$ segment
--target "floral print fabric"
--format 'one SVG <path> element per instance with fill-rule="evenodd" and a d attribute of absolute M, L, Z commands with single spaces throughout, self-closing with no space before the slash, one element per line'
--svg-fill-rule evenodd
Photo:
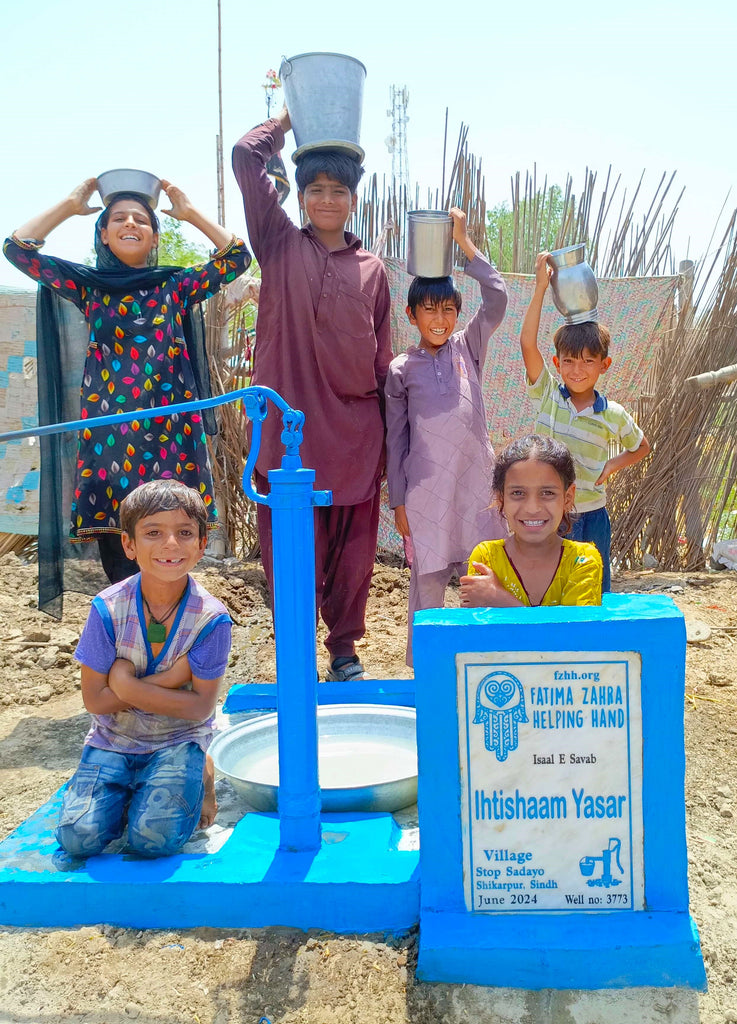
<path fill-rule="evenodd" d="M 71 539 L 86 540 L 106 532 L 119 532 L 118 508 L 125 495 L 139 484 L 154 478 L 172 478 L 197 489 L 206 504 L 211 523 L 217 519 L 206 439 L 199 412 L 146 417 L 145 408 L 188 402 L 198 397 L 183 330 L 183 320 L 190 306 L 210 297 L 245 270 L 251 258 L 243 242 L 238 240 L 226 255 L 198 267 L 175 270 L 161 282 L 146 289 L 103 290 L 86 285 L 72 263 L 20 248 L 9 240 L 4 247 L 7 258 L 21 271 L 75 304 L 83 313 L 90 331 L 81 390 L 81 418 L 90 421 L 80 432 L 71 517 Z M 95 417 L 141 409 L 141 417 L 119 427 L 94 428 Z"/>

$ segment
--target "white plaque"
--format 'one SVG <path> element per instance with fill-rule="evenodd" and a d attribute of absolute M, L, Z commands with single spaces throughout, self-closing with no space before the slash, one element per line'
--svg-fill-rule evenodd
<path fill-rule="evenodd" d="M 580 652 L 457 653 L 458 704 L 465 899 L 469 912 L 628 911 L 644 909 L 642 775 L 641 660 L 636 652 Z"/>

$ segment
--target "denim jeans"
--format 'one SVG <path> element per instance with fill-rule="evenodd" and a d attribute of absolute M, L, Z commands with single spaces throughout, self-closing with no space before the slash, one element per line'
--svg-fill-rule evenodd
<path fill-rule="evenodd" d="M 62 848 L 73 857 L 87 857 L 99 854 L 109 842 L 120 837 L 127 825 L 128 847 L 142 855 L 151 857 L 174 854 L 188 841 L 198 822 L 204 793 L 203 774 L 205 754 L 196 743 L 186 742 L 144 754 L 122 753 L 85 745 L 78 769 L 64 791 L 56 838 Z"/>
<path fill-rule="evenodd" d="M 611 590 L 610 558 L 611 538 L 611 528 L 610 519 L 606 507 L 581 513 L 574 520 L 571 532 L 568 536 L 570 539 L 592 543 L 596 546 L 601 556 L 603 565 L 602 592 L 606 593 Z"/>

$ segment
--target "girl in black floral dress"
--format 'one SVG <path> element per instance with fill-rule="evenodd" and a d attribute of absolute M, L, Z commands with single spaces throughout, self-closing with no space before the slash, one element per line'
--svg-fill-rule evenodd
<path fill-rule="evenodd" d="M 118 193 L 97 221 L 95 236 L 97 269 L 68 262 L 38 253 L 47 234 L 71 215 L 88 215 L 98 211 L 88 204 L 98 182 L 90 178 L 52 209 L 24 223 L 5 243 L 4 252 L 13 265 L 40 284 L 39 332 L 53 316 L 53 300 L 44 298 L 48 291 L 74 303 L 82 311 L 90 332 L 81 387 L 81 418 L 92 420 L 98 416 L 141 409 L 141 418 L 117 427 L 81 430 L 73 493 L 70 537 L 74 541 L 98 540 L 105 571 L 112 583 L 138 570 L 122 553 L 117 509 L 128 491 L 153 478 L 174 478 L 200 491 L 213 524 L 217 518 L 202 414 L 196 413 L 148 417 L 145 409 L 205 398 L 194 345 L 188 338 L 188 315 L 194 307 L 245 271 L 251 260 L 244 243 L 196 210 L 182 191 L 165 180 L 161 182 L 171 204 L 168 215 L 196 226 L 218 249 L 207 264 L 190 268 L 156 267 L 159 222 L 142 195 Z"/>

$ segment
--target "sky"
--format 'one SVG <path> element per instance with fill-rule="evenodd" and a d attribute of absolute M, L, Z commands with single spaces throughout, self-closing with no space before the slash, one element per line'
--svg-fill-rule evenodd
<path fill-rule="evenodd" d="M 644 195 L 651 196 L 663 173 L 677 172 L 674 187 L 685 188 L 674 237 L 677 258 L 700 258 L 713 249 L 711 235 L 723 207 L 722 221 L 737 205 L 737 147 L 734 52 L 737 6 L 730 0 L 692 2 L 560 0 L 455 5 L 373 0 L 366 4 L 221 1 L 226 225 L 238 234 L 246 230 L 240 196 L 230 169 L 230 149 L 241 134 L 266 117 L 264 74 L 284 57 L 311 51 L 342 52 L 358 58 L 367 66 L 361 139 L 368 173 L 391 174 L 389 92 L 392 85 L 409 89 L 408 158 L 411 182 L 435 189 L 441 186 L 445 109 L 452 156 L 461 122 L 469 126 L 469 149 L 483 162 L 487 207 L 509 199 L 511 175 L 537 167 L 538 179 L 563 184 L 569 172 L 580 189 L 586 167 L 604 178 L 610 165 L 631 191 L 645 169 Z M 139 167 L 174 181 L 207 215 L 216 215 L 217 57 L 217 0 L 116 0 L 37 0 L 4 10 L 0 102 L 3 153 L 0 225 L 4 234 L 61 199 L 79 182 L 112 167 Z M 74 218 L 53 231 L 47 251 L 79 262 L 90 252 L 94 218 Z M 0 285 L 27 286 L 27 280 L 2 259 Z M 288 135 L 284 162 L 290 169 L 294 137 Z M 296 218 L 296 203 L 291 196 L 287 208 Z"/>

